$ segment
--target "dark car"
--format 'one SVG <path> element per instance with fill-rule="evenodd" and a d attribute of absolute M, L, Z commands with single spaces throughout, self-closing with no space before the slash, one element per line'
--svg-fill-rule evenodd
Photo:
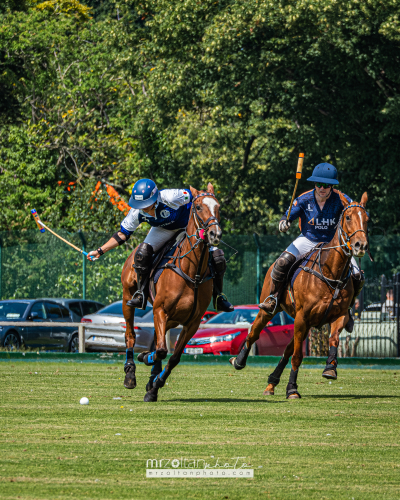
<path fill-rule="evenodd" d="M 71 312 L 61 304 L 51 299 L 25 299 L 21 300 L 6 300 L 0 301 L 0 322 L 32 322 L 32 326 L 0 326 L 0 345 L 9 350 L 18 349 L 22 344 L 27 348 L 35 349 L 44 347 L 48 350 L 76 351 L 78 346 L 78 332 L 76 327 L 72 327 L 58 326 L 57 323 L 73 322 Z M 49 322 L 53 324 L 51 327 L 41 326 L 44 322 Z"/>
<path fill-rule="evenodd" d="M 51 298 L 45 298 L 41 300 L 47 300 L 57 302 L 65 307 L 69 309 L 73 322 L 80 322 L 83 316 L 96 313 L 99 310 L 106 306 L 102 303 L 95 301 L 79 299 L 73 299 Z"/>

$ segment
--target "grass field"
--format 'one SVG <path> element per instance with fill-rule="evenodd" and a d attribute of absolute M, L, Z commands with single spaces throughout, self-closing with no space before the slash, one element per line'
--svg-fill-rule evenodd
<path fill-rule="evenodd" d="M 330 383 L 321 378 L 321 370 L 301 368 L 299 376 L 301 401 L 286 401 L 284 391 L 289 371 L 284 372 L 284 383 L 278 387 L 276 396 L 266 398 L 261 395 L 270 369 L 250 367 L 235 373 L 229 365 L 197 366 L 183 365 L 177 368 L 160 394 L 159 403 L 142 403 L 150 368 L 138 366 L 138 387 L 132 391 L 124 390 L 122 365 L 31 362 L 1 362 L 0 367 L 1 393 L 0 400 L 1 416 L 0 495 L 2 499 L 94 498 L 131 499 L 323 499 L 400 499 L 400 373 L 395 370 L 340 370 L 338 381 Z M 255 479 L 145 479 L 146 460 L 181 457 L 224 462 L 240 457 L 255 468 Z M 81 406 L 78 402 L 83 395 L 90 398 L 90 406 Z"/>

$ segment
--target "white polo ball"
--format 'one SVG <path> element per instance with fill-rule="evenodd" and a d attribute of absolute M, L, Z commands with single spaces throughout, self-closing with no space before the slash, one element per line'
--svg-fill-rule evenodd
<path fill-rule="evenodd" d="M 88 405 L 89 403 L 89 399 L 86 397 L 82 397 L 80 400 L 80 404 L 83 405 Z"/>

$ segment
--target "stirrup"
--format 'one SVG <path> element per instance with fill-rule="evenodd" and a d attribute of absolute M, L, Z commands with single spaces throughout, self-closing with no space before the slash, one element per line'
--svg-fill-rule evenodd
<path fill-rule="evenodd" d="M 128 301 L 127 302 L 128 306 L 134 299 L 139 299 L 141 302 L 141 306 L 137 307 L 136 308 L 144 310 L 146 306 L 146 299 L 143 290 L 137 290 L 132 297 L 132 299 Z"/>
<path fill-rule="evenodd" d="M 265 298 L 265 300 L 258 306 L 261 310 L 262 309 L 265 311 L 262 307 L 262 303 L 263 304 L 269 299 L 273 300 L 275 302 L 275 306 L 272 312 L 267 311 L 271 314 L 274 314 L 278 304 L 278 297 L 272 294 Z"/>
<path fill-rule="evenodd" d="M 221 292 L 215 298 L 213 302 L 214 307 L 217 312 L 218 312 L 217 304 L 220 297 L 229 304 L 233 311 L 233 307 L 230 303 L 225 294 Z"/>

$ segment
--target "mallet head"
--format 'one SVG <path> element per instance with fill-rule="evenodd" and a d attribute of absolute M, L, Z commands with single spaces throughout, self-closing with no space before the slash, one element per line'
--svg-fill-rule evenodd
<path fill-rule="evenodd" d="M 38 215 L 35 209 L 32 209 L 31 212 L 40 231 L 40 232 L 44 233 L 45 232 L 45 228 L 40 224 L 40 220 Z"/>

